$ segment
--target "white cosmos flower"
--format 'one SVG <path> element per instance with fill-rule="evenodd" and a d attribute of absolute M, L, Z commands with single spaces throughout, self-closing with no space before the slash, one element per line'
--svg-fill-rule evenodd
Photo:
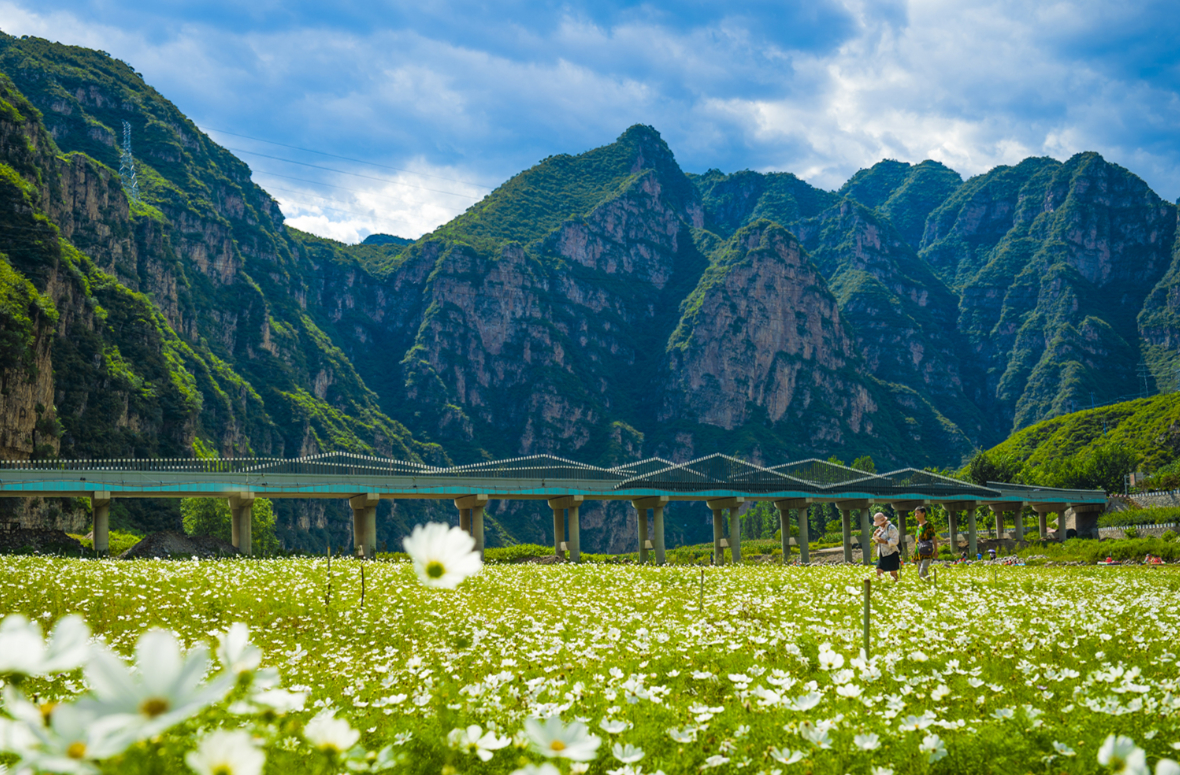
<path fill-rule="evenodd" d="M 1068 757 L 1076 756 L 1076 751 L 1067 745 L 1056 741 L 1052 744 L 1058 755 Z"/>
<path fill-rule="evenodd" d="M 1180 763 L 1170 759 L 1162 759 L 1157 762 L 1155 775 L 1180 775 Z"/>
<path fill-rule="evenodd" d="M 413 562 L 415 570 L 422 583 L 434 587 L 453 589 L 468 577 L 479 572 L 483 565 L 478 553 L 474 551 L 475 543 L 473 536 L 460 528 L 438 523 L 429 523 L 425 526 L 417 525 L 403 543 L 405 550 Z"/>
<path fill-rule="evenodd" d="M 511 738 L 504 736 L 498 736 L 492 731 L 484 732 L 480 725 L 470 725 L 464 729 L 453 729 L 448 736 L 448 742 L 452 747 L 477 756 L 480 760 L 485 762 L 493 758 L 494 751 L 507 747 L 511 742 Z"/>
<path fill-rule="evenodd" d="M 776 747 L 772 747 L 769 752 L 770 756 L 777 761 L 783 764 L 793 764 L 798 762 L 805 758 L 804 752 L 800 750 L 793 751 L 789 749 L 782 750 Z"/>
<path fill-rule="evenodd" d="M 1110 768 L 1113 772 L 1128 775 L 1146 775 L 1149 771 L 1146 761 L 1146 754 L 1128 737 L 1111 734 L 1106 738 L 1097 755 L 1098 762 L 1102 765 Z"/>
<path fill-rule="evenodd" d="M 237 676 L 253 673 L 259 667 L 262 657 L 261 651 L 250 642 L 250 635 L 249 628 L 246 624 L 239 622 L 233 624 L 223 636 L 216 652 L 218 659 L 227 671 Z"/>
<path fill-rule="evenodd" d="M 719 767 L 729 763 L 730 759 L 720 755 L 715 755 L 707 758 L 702 765 L 701 769 L 707 769 Z"/>
<path fill-rule="evenodd" d="M 191 769 L 200 775 L 260 775 L 265 761 L 265 754 L 255 745 L 251 735 L 243 730 L 217 730 L 204 737 L 196 749 L 186 755 L 185 760 Z"/>
<path fill-rule="evenodd" d="M 21 614 L 13 614 L 0 621 L 0 674 L 12 674 L 35 676 L 72 670 L 82 666 L 89 656 L 88 644 L 90 636 L 89 627 L 79 615 L 68 615 L 58 621 L 47 643 L 43 640 L 41 626 L 36 622 L 30 622 Z"/>
<path fill-rule="evenodd" d="M 859 697 L 862 693 L 862 688 L 856 684 L 849 683 L 837 687 L 836 693 L 842 697 L 851 698 Z"/>
<path fill-rule="evenodd" d="M 524 721 L 524 729 L 534 751 L 544 756 L 562 758 L 577 762 L 585 762 L 594 760 L 601 739 L 589 733 L 585 724 L 576 721 L 566 726 L 559 716 L 551 716 L 546 719 L 529 718 Z"/>
<path fill-rule="evenodd" d="M 932 720 L 924 714 L 923 716 L 915 716 L 911 714 L 904 718 L 900 724 L 901 729 L 908 731 L 920 731 L 925 729 L 931 725 Z"/>
<path fill-rule="evenodd" d="M 817 706 L 822 699 L 822 696 L 816 692 L 811 692 L 793 700 L 792 705 L 796 711 L 804 712 Z"/>
<path fill-rule="evenodd" d="M 802 736 L 814 745 L 821 749 L 829 749 L 831 746 L 831 740 L 829 736 L 827 726 L 817 726 L 805 721 L 800 724 L 799 731 Z"/>
<path fill-rule="evenodd" d="M 931 700 L 938 701 L 951 694 L 951 690 L 947 685 L 943 684 L 935 688 L 931 693 Z"/>
<path fill-rule="evenodd" d="M 173 633 L 152 629 L 141 635 L 137 643 L 135 670 L 129 669 L 122 660 L 104 648 L 93 648 L 85 673 L 93 696 L 79 701 L 79 705 L 96 716 L 118 717 L 124 724 L 126 733 L 132 741 L 151 737 L 191 717 L 209 705 L 223 698 L 234 682 L 232 676 L 222 674 L 207 683 L 202 682 L 210 663 L 208 649 L 200 643 L 184 656 Z"/>
<path fill-rule="evenodd" d="M 604 718 L 599 725 L 601 729 L 609 734 L 619 734 L 629 729 L 632 725 L 628 722 Z"/>
<path fill-rule="evenodd" d="M 819 651 L 818 659 L 821 669 L 826 670 L 833 670 L 841 668 L 844 664 L 844 656 L 831 650 L 829 644 L 822 644 Z"/>
<path fill-rule="evenodd" d="M 631 764 L 640 761 L 644 756 L 643 750 L 631 744 L 623 745 L 615 743 L 612 748 L 612 754 L 616 759 L 624 764 Z"/>
<path fill-rule="evenodd" d="M 667 731 L 668 735 L 676 742 L 684 744 L 695 742 L 696 738 L 696 730 L 691 727 L 687 727 L 683 729 L 677 728 L 669 728 Z"/>
<path fill-rule="evenodd" d="M 929 753 L 929 763 L 934 763 L 945 757 L 948 753 L 944 743 L 937 734 L 930 734 L 925 736 L 919 748 L 920 752 Z"/>
<path fill-rule="evenodd" d="M 894 771 L 892 768 L 876 766 L 873 766 L 871 770 L 871 775 L 894 775 Z"/>
<path fill-rule="evenodd" d="M 854 736 L 854 742 L 857 747 L 864 751 L 871 751 L 880 748 L 880 740 L 878 735 L 874 733 L 868 733 Z"/>
<path fill-rule="evenodd" d="M 303 710 L 308 695 L 303 692 L 293 692 L 282 689 L 271 689 L 254 694 L 249 697 L 250 702 L 268 711 L 280 715 Z"/>
<path fill-rule="evenodd" d="M 325 709 L 310 720 L 304 728 L 304 736 L 311 745 L 318 750 L 329 753 L 343 754 L 353 747 L 360 739 L 360 733 L 352 728 L 348 721 L 335 718 L 334 711 Z"/>
<path fill-rule="evenodd" d="M 511 775 L 561 775 L 560 770 L 551 763 L 546 762 L 539 764 L 526 764 L 525 766 L 513 771 Z"/>
<path fill-rule="evenodd" d="M 8 750 L 20 754 L 22 758 L 16 772 L 26 771 L 21 767 L 29 767 L 32 771 L 77 774 L 99 772 L 92 762 L 115 756 L 123 752 L 131 741 L 126 737 L 122 720 L 111 717 L 99 717 L 75 704 L 54 706 L 46 721 L 41 709 L 16 694 L 5 690 L 5 702 L 7 709 L 19 720 L 13 723 L 7 735 Z"/>

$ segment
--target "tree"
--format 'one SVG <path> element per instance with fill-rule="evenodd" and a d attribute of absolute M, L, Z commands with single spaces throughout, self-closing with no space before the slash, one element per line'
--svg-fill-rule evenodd
<path fill-rule="evenodd" d="M 876 473 L 877 470 L 874 462 L 871 456 L 865 456 L 855 458 L 850 467 L 854 469 L 868 473 Z"/>
<path fill-rule="evenodd" d="M 979 451 L 972 459 L 969 465 L 968 475 L 971 481 L 978 485 L 985 485 L 989 482 L 1002 482 L 1013 483 L 1020 478 L 1024 464 L 1012 456 L 997 454 L 989 455 L 983 451 Z"/>
<path fill-rule="evenodd" d="M 181 501 L 182 522 L 186 534 L 216 537 L 227 542 L 232 541 L 232 532 L 230 508 L 227 499 L 211 498 L 186 498 Z M 251 540 L 254 554 L 274 554 L 280 547 L 275 531 L 275 516 L 270 499 L 254 499 L 252 508 L 251 529 Z"/>

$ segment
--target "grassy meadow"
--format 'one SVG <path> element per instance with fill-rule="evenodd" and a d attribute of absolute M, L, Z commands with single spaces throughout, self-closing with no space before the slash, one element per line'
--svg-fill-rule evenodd
<path fill-rule="evenodd" d="M 240 687 L 199 714 L 97 766 L 104 773 L 190 772 L 184 757 L 209 730 L 246 728 L 266 751 L 266 773 L 389 771 L 419 773 L 510 772 L 546 761 L 519 735 L 527 717 L 581 720 L 602 741 L 590 763 L 551 759 L 562 773 L 790 772 L 847 773 L 1108 772 L 1098 761 L 1098 750 L 1110 733 L 1125 735 L 1146 751 L 1148 762 L 1180 756 L 1173 745 L 1180 742 L 1180 572 L 1172 568 L 946 567 L 934 586 L 919 583 L 909 568 L 901 583 L 873 585 L 870 658 L 863 656 L 863 569 L 854 567 L 563 565 L 490 564 L 454 591 L 423 587 L 408 562 L 333 560 L 288 558 L 205 561 L 128 561 L 0 556 L 0 614 L 20 613 L 48 629 L 62 616 L 77 612 L 112 650 L 129 657 L 145 630 L 163 627 L 186 648 L 217 640 L 236 621 L 247 624 L 264 666 L 277 668 L 282 688 L 307 695 L 303 708 L 245 712 Z M 363 754 L 348 758 L 308 746 L 304 725 L 326 707 L 358 731 Z M 19 688 L 35 705 L 70 700 L 88 687 L 80 669 L 53 677 L 26 679 Z M 483 760 L 453 732 L 474 724 L 512 741 Z"/>

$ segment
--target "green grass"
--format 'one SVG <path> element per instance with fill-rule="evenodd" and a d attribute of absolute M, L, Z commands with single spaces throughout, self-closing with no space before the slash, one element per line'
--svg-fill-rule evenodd
<path fill-rule="evenodd" d="M 109 551 L 110 556 L 118 556 L 139 542 L 143 538 L 143 534 L 135 531 L 129 532 L 111 529 L 108 533 Z M 93 541 L 85 535 L 77 534 L 69 534 L 80 542 L 86 550 L 93 551 Z"/>

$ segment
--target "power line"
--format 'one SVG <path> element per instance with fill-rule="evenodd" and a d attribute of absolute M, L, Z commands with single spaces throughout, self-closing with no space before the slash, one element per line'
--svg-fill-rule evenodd
<path fill-rule="evenodd" d="M 287 163 L 351 176 L 430 192 L 467 198 L 472 198 L 472 194 L 443 191 L 406 183 L 394 179 L 375 177 L 307 163 L 240 149 L 226 147 L 226 150 L 236 153 L 251 155 Z"/>
<path fill-rule="evenodd" d="M 380 194 L 375 194 L 367 191 L 329 184 L 296 177 L 279 174 L 264 170 L 254 170 L 255 174 L 258 174 L 306 183 L 311 185 L 331 188 L 346 191 L 360 195 L 371 196 L 404 205 L 405 204 L 394 198 Z"/>
<path fill-rule="evenodd" d="M 265 143 L 282 147 L 368 165 L 375 167 L 412 174 L 422 177 L 427 177 L 469 185 L 492 191 L 491 187 L 469 181 L 462 180 L 385 165 L 377 163 L 300 147 L 254 137 L 218 129 L 205 127 L 203 131 L 210 132 L 210 131 Z"/>
<path fill-rule="evenodd" d="M 372 220 L 376 217 L 373 213 L 362 213 L 357 211 L 341 209 L 318 204 L 310 206 L 365 218 Z M 276 187 L 271 186 L 266 190 L 271 191 L 281 191 L 301 195 L 308 198 L 340 204 L 340 201 L 308 194 L 304 192 Z M 295 206 L 307 207 L 310 205 L 302 205 L 297 202 L 290 202 Z M 282 200 L 278 201 L 282 206 Z"/>

